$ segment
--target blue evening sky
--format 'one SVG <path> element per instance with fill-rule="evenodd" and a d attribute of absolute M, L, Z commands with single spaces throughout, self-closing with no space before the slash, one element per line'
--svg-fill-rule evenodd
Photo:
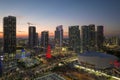
<path fill-rule="evenodd" d="M 68 26 L 75 25 L 79 25 L 79 26 L 92 24 L 99 25 L 103 25 L 105 30 L 105 34 L 108 35 L 120 35 L 120 0 L 0 0 L 0 32 L 4 31 L 2 30 L 3 25 L 2 23 L 3 17 L 10 15 L 18 17 L 17 18 L 17 34 L 27 34 L 28 32 L 28 27 L 27 23 L 29 22 L 36 26 L 37 30 L 38 34 L 39 33 L 44 30 L 49 30 L 51 36 L 52 35 L 54 34 L 55 27 L 58 25 L 63 25 L 64 29 L 64 34 L 67 35 L 68 30 Z"/>

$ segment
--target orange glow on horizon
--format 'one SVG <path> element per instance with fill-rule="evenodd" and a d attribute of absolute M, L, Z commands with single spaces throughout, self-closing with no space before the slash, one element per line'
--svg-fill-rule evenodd
<path fill-rule="evenodd" d="M 4 37 L 3 36 L 0 32 L 0 38 Z"/>
<path fill-rule="evenodd" d="M 28 33 L 27 32 L 21 33 L 17 32 L 17 38 L 28 38 Z M 108 31 L 104 32 L 105 36 L 115 36 L 115 34 L 119 34 L 117 32 L 113 32 Z M 54 33 L 52 32 L 50 32 L 49 35 L 49 37 L 54 37 Z M 64 32 L 64 36 L 65 38 L 68 37 L 68 33 L 66 32 Z M 3 33 L 0 33 L 0 38 L 3 38 Z M 41 36 L 41 34 L 38 34 L 39 39 Z"/>
<path fill-rule="evenodd" d="M 21 33 L 17 33 L 17 38 L 28 38 L 28 33 L 23 33 L 25 34 Z M 52 33 L 49 33 L 49 37 L 54 37 L 54 33 L 50 32 Z M 0 33 L 0 38 L 3 38 L 3 33 Z M 64 33 L 64 37 L 68 37 L 68 34 Z M 39 34 L 38 37 L 41 37 L 41 34 Z"/>

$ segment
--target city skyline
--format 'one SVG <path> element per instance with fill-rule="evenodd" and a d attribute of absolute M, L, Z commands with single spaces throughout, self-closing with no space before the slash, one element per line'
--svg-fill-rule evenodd
<path fill-rule="evenodd" d="M 12 1 L 6 0 L 1 0 L 0 3 L 0 25 L 0 38 L 2 37 L 3 29 L 3 17 L 11 15 L 12 16 L 16 16 L 17 20 L 17 25 L 16 23 L 17 29 L 17 37 L 28 37 L 28 27 L 29 27 L 27 23 L 29 22 L 34 25 L 31 26 L 36 26 L 36 32 L 38 32 L 40 37 L 41 34 L 40 33 L 45 30 L 49 31 L 49 35 L 52 36 L 54 35 L 54 32 L 56 28 L 56 26 L 61 25 L 63 25 L 64 32 L 64 36 L 67 36 L 68 34 L 68 26 L 80 25 L 80 31 L 82 26 L 84 25 L 95 24 L 95 26 L 102 25 L 104 26 L 104 30 L 105 36 L 116 35 L 118 36 L 120 33 L 119 24 L 120 18 L 119 13 L 120 15 L 120 1 L 118 0 L 111 1 L 107 0 L 92 0 L 91 2 L 86 0 L 66 0 L 62 1 L 56 0 L 47 1 L 49 0 L 42 1 L 44 0 L 39 0 L 33 1 L 35 0 L 29 0 L 29 2 L 26 0 L 27 1 L 20 0 L 22 1 L 10 0 Z"/>

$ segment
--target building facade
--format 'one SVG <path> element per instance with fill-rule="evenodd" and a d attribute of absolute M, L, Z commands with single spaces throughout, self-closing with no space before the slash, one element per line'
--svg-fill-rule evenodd
<path fill-rule="evenodd" d="M 91 25 L 86 26 L 88 25 L 85 25 L 81 27 L 82 33 L 82 50 L 83 52 L 90 51 L 95 51 L 96 49 L 96 38 L 95 25 L 93 24 L 89 24 Z"/>
<path fill-rule="evenodd" d="M 29 47 L 32 48 L 37 44 L 35 44 L 36 42 L 36 27 L 34 26 L 29 26 L 29 40 L 28 44 L 29 42 Z"/>
<path fill-rule="evenodd" d="M 39 44 L 39 40 L 38 33 L 36 33 L 35 42 L 35 46 L 38 46 Z"/>
<path fill-rule="evenodd" d="M 3 46 L 4 53 L 16 53 L 16 17 L 12 16 L 7 16 L 9 17 L 4 17 L 3 20 L 3 36 L 4 44 L 3 42 L 4 48 Z"/>
<path fill-rule="evenodd" d="M 97 26 L 97 47 L 98 49 L 102 49 L 104 41 L 104 26 Z"/>
<path fill-rule="evenodd" d="M 86 25 L 85 25 L 81 27 L 81 31 L 82 35 L 81 37 L 82 37 L 81 41 L 82 39 L 82 52 L 90 50 L 89 49 L 89 39 L 90 41 L 89 34 L 89 27 Z"/>
<path fill-rule="evenodd" d="M 62 47 L 63 43 L 63 26 L 61 25 L 56 27 L 55 36 L 55 42 L 56 46 L 61 47 Z"/>
<path fill-rule="evenodd" d="M 75 52 L 79 53 L 80 51 L 80 33 L 79 26 L 70 26 L 69 29 L 69 45 Z"/>
<path fill-rule="evenodd" d="M 47 31 L 42 31 L 41 34 L 41 45 L 43 48 L 45 52 L 49 43 L 49 32 Z"/>
<path fill-rule="evenodd" d="M 90 40 L 90 46 L 93 46 L 94 49 L 96 43 L 96 39 L 95 35 L 96 35 L 95 29 L 95 25 L 94 24 L 90 24 L 89 26 L 89 30 Z"/>

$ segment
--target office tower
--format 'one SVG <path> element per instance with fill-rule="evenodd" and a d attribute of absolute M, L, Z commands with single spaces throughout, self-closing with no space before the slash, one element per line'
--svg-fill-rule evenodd
<path fill-rule="evenodd" d="M 15 53 L 16 51 L 16 17 L 12 16 L 7 16 L 9 17 L 4 17 L 3 20 L 3 34 L 4 44 L 3 42 L 4 46 L 4 50 L 3 48 L 5 54 L 6 53 Z"/>
<path fill-rule="evenodd" d="M 49 43 L 49 32 L 47 31 L 42 31 L 41 34 L 41 45 L 44 49 L 45 52 Z"/>
<path fill-rule="evenodd" d="M 80 51 L 80 33 L 79 26 L 70 26 L 69 29 L 69 44 L 72 49 L 77 53 L 81 52 Z"/>
<path fill-rule="evenodd" d="M 36 33 L 35 41 L 35 45 L 38 46 L 39 44 L 38 33 Z"/>
<path fill-rule="evenodd" d="M 89 47 L 90 51 L 95 51 L 96 49 L 95 50 L 96 42 L 96 38 L 95 34 L 96 36 L 95 31 L 95 25 L 94 24 L 90 24 L 89 27 L 89 40 L 90 38 L 89 43 L 90 46 Z"/>
<path fill-rule="evenodd" d="M 89 32 L 89 26 L 85 25 L 83 26 L 81 26 L 81 31 L 82 35 L 81 36 L 82 40 L 81 38 L 82 46 L 82 52 L 85 52 L 89 50 L 89 39 L 90 41 Z"/>
<path fill-rule="evenodd" d="M 87 26 L 85 25 L 81 27 L 82 33 L 82 50 L 83 52 L 90 51 L 95 51 L 96 49 L 95 44 L 96 46 L 96 42 L 95 31 L 95 25 L 92 24 Z"/>
<path fill-rule="evenodd" d="M 34 26 L 29 26 L 29 47 L 32 48 L 35 46 L 36 36 L 36 27 Z"/>
<path fill-rule="evenodd" d="M 61 25 L 56 27 L 55 36 L 55 40 L 56 46 L 62 47 L 63 41 L 63 26 Z"/>
<path fill-rule="evenodd" d="M 104 26 L 97 26 L 97 45 L 98 49 L 101 49 L 103 47 L 104 37 Z"/>

